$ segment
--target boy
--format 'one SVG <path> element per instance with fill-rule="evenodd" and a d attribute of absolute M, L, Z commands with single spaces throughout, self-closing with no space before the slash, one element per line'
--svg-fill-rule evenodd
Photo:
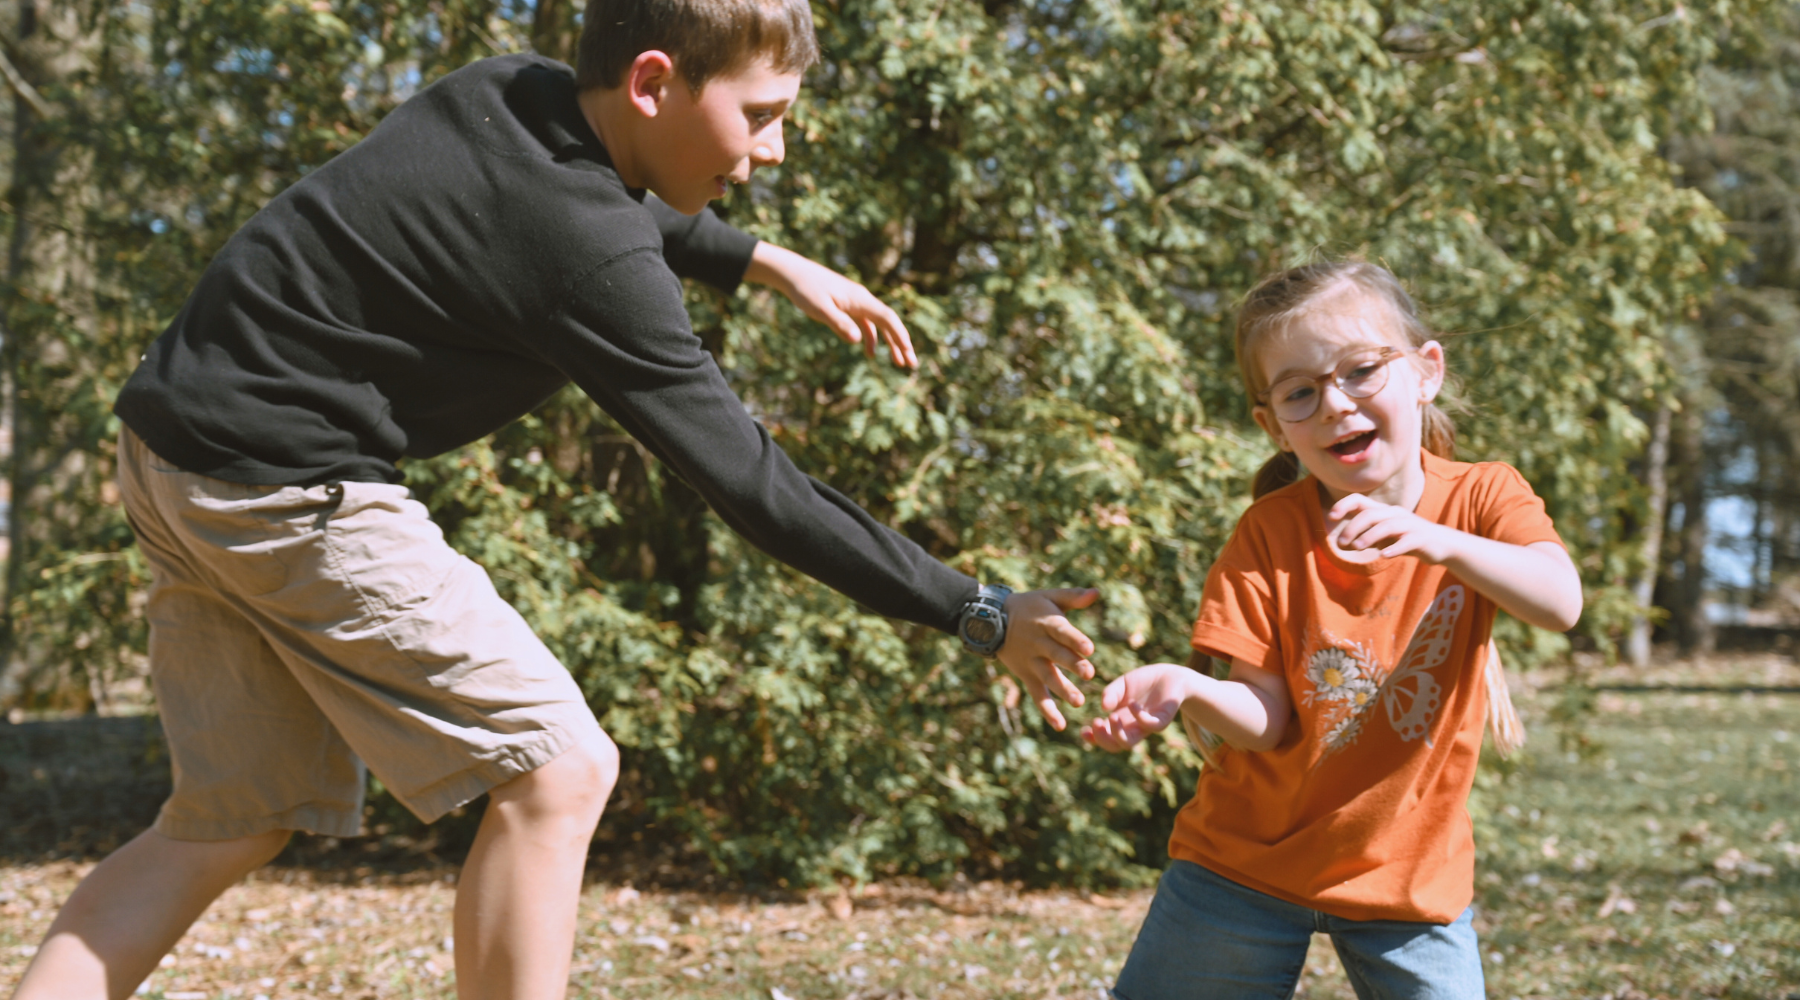
<path fill-rule="evenodd" d="M 702 210 L 708 201 L 783 156 L 781 121 L 817 51 L 806 0 L 593 0 L 580 46 L 578 79 L 547 59 L 516 55 L 477 62 L 424 89 L 359 144 L 276 197 L 225 246 L 121 394 L 120 481 L 127 509 L 156 576 L 149 605 L 152 671 L 172 757 L 175 786 L 154 827 L 98 865 L 69 899 L 20 985 L 17 998 L 127 997 L 217 894 L 279 853 L 295 828 L 338 836 L 358 833 L 364 764 L 426 821 L 487 792 L 491 801 L 460 880 L 453 936 L 461 997 L 561 997 L 565 989 L 585 852 L 617 773 L 617 754 L 570 678 L 474 565 L 456 554 L 399 482 L 398 459 L 436 454 L 492 433 L 573 379 L 757 546 L 884 614 L 959 632 L 972 651 L 1001 658 L 1060 729 L 1052 693 L 1082 703 L 1064 670 L 1091 678 L 1091 644 L 1060 612 L 1092 603 L 1093 591 L 1004 592 L 950 570 L 828 488 L 800 474 L 745 412 L 687 324 L 676 272 L 730 289 L 743 277 L 772 285 L 871 353 L 880 335 L 898 363 L 915 363 L 903 325 L 861 286 L 799 256 L 748 238 Z M 644 202 L 647 188 L 683 216 Z"/>

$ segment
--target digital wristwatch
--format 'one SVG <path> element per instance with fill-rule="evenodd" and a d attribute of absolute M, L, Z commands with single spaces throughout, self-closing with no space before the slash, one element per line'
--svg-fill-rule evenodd
<path fill-rule="evenodd" d="M 959 617 L 957 631 L 965 649 L 984 658 L 993 658 L 1005 643 L 1008 621 L 1005 606 L 1006 599 L 1013 593 L 1011 589 L 1001 585 L 981 584 L 975 598 L 964 604 Z"/>

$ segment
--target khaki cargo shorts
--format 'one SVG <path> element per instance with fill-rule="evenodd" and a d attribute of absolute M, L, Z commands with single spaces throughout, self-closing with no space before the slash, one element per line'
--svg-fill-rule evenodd
<path fill-rule="evenodd" d="M 154 827 L 175 840 L 221 840 L 287 828 L 345 837 L 360 833 L 365 764 L 406 807 L 427 822 L 497 786 L 549 762 L 599 726 L 572 678 L 496 591 L 483 569 L 450 548 L 423 508 L 401 485 L 348 482 L 307 487 L 238 485 L 179 470 L 157 457 L 128 429 L 121 432 L 119 476 L 124 505 L 154 574 L 148 602 L 151 676 L 172 759 L 173 790 Z"/>

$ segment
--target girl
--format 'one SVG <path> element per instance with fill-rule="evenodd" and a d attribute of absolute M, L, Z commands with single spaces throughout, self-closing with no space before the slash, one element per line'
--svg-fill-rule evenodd
<path fill-rule="evenodd" d="M 1237 319 L 1237 357 L 1256 420 L 1280 451 L 1256 476 L 1253 502 L 1209 575 L 1192 640 L 1197 664 L 1216 656 L 1232 664 L 1226 681 L 1174 663 L 1143 666 L 1112 682 L 1084 736 L 1104 749 L 1124 750 L 1179 717 L 1223 739 L 1172 833 L 1168 868 L 1115 988 L 1119 1000 L 1285 998 L 1292 994 L 1313 932 L 1329 933 L 1359 998 L 1480 998 L 1485 988 L 1471 917 L 1474 848 L 1465 803 L 1474 779 L 1489 688 L 1482 680 L 1496 610 L 1559 632 L 1572 627 L 1583 604 L 1578 574 L 1537 497 L 1515 470 L 1501 463 L 1455 463 L 1453 427 L 1433 402 L 1445 383 L 1444 353 L 1396 278 L 1378 265 L 1352 261 L 1315 263 L 1272 276 L 1250 292 Z"/>

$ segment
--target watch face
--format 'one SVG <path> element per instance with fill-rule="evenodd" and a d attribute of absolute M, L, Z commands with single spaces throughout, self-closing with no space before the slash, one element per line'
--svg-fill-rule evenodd
<path fill-rule="evenodd" d="M 967 639 L 977 645 L 984 645 L 993 641 L 997 634 L 997 627 L 995 622 L 985 617 L 971 617 L 964 626 L 964 632 Z"/>

